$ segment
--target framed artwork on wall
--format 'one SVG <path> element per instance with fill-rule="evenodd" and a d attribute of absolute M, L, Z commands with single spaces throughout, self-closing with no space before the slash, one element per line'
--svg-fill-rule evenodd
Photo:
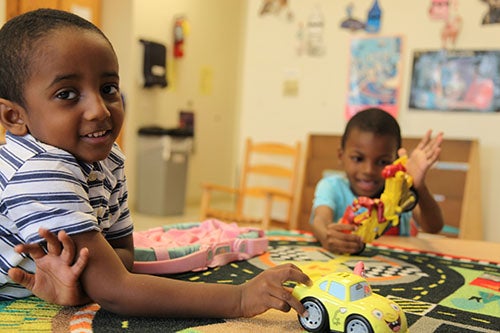
<path fill-rule="evenodd" d="M 346 119 L 350 119 L 355 114 L 361 110 L 370 107 L 378 107 L 388 112 L 395 117 L 397 117 L 398 111 L 398 98 L 400 89 L 401 75 L 401 66 L 402 38 L 398 36 L 388 36 L 386 37 L 379 36 L 375 37 L 352 38 L 350 52 L 350 65 L 348 77 L 348 95 L 345 112 Z"/>
<path fill-rule="evenodd" d="M 409 106 L 411 109 L 426 110 L 450 111 L 487 112 L 500 112 L 500 50 L 436 50 L 434 51 L 415 51 L 413 56 L 412 77 L 411 81 Z"/>

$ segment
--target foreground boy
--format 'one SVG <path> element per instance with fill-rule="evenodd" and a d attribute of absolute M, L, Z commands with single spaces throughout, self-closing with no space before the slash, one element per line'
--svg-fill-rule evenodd
<path fill-rule="evenodd" d="M 130 273 L 133 262 L 132 222 L 127 204 L 127 190 L 124 172 L 124 157 L 114 142 L 122 126 L 124 114 L 120 93 L 117 57 L 109 41 L 98 28 L 78 16 L 61 11 L 42 9 L 18 16 L 5 24 L 0 31 L 0 121 L 7 130 L 6 143 L 0 150 L 0 299 L 12 299 L 29 296 L 31 292 L 13 281 L 8 274 L 44 299 L 61 304 L 72 305 L 92 300 L 100 304 L 102 308 L 119 314 L 150 316 L 251 317 L 272 308 L 287 311 L 291 308 L 302 314 L 305 309 L 282 284 L 287 280 L 308 284 L 309 278 L 293 265 L 284 265 L 267 270 L 243 285 L 201 284 Z M 66 275 L 53 270 L 54 257 L 63 263 L 60 268 Z M 48 242 L 47 250 L 22 244 L 39 243 Z M 79 256 L 72 267 L 73 241 Z M 15 246 L 31 253 L 32 257 L 16 253 Z M 57 238 L 45 229 L 55 233 L 64 230 Z M 34 273 L 36 267 L 37 280 L 25 272 Z M 80 272 L 81 289 L 77 283 Z"/>

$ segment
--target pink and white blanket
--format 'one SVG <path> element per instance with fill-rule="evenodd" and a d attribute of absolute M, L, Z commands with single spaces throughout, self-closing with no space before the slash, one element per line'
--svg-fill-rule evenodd
<path fill-rule="evenodd" d="M 267 250 L 268 242 L 263 230 L 255 228 L 240 227 L 235 223 L 227 223 L 214 219 L 210 219 L 200 223 L 184 223 L 176 225 L 159 227 L 134 233 L 135 261 L 133 270 L 140 273 L 157 274 L 168 274 L 200 270 L 223 265 L 233 261 L 244 260 L 263 253 Z"/>

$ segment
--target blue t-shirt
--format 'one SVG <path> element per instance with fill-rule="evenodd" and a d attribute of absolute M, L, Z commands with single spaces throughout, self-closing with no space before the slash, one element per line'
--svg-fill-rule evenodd
<path fill-rule="evenodd" d="M 351 190 L 349 182 L 345 176 L 337 175 L 330 175 L 321 179 L 316 186 L 315 193 L 310 221 L 312 223 L 314 216 L 314 212 L 317 207 L 324 205 L 330 207 L 334 213 L 333 219 L 337 222 L 341 219 L 347 207 L 350 206 L 357 197 Z M 410 236 L 410 224 L 412 213 L 410 212 L 405 212 L 400 217 L 400 222 L 397 227 L 401 236 Z"/>

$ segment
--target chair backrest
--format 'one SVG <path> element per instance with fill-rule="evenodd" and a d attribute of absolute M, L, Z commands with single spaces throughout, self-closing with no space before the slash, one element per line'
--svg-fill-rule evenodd
<path fill-rule="evenodd" d="M 475 139 L 466 140 L 456 139 L 445 139 L 442 144 L 442 150 L 439 162 L 428 173 L 426 181 L 428 187 L 435 197 L 443 212 L 446 226 L 442 233 L 452 237 L 454 232 L 450 233 L 446 230 L 458 229 L 458 234 L 453 236 L 465 239 L 483 239 L 482 214 L 479 161 L 479 142 Z M 299 212 L 299 227 L 304 230 L 311 230 L 309 223 L 315 187 L 318 181 L 329 172 L 338 172 L 342 170 L 337 154 L 341 139 L 341 135 L 319 134 L 309 134 L 308 145 L 306 154 Z M 422 138 L 408 138 L 403 138 L 403 145 L 410 153 Z"/>
<path fill-rule="evenodd" d="M 297 188 L 299 164 L 301 152 L 301 145 L 299 141 L 292 145 L 274 142 L 253 142 L 251 138 L 247 138 L 244 159 L 240 179 L 240 191 L 243 195 L 239 196 L 237 203 L 237 211 L 242 214 L 247 196 L 263 198 L 269 192 L 274 193 L 273 200 L 283 201 L 287 203 L 287 207 L 284 220 L 290 223 L 293 217 L 293 211 L 296 197 L 295 193 Z"/>
<path fill-rule="evenodd" d="M 1 125 L 0 126 L 0 144 L 4 144 L 5 142 L 5 136 L 6 132 L 5 128 Z"/>

